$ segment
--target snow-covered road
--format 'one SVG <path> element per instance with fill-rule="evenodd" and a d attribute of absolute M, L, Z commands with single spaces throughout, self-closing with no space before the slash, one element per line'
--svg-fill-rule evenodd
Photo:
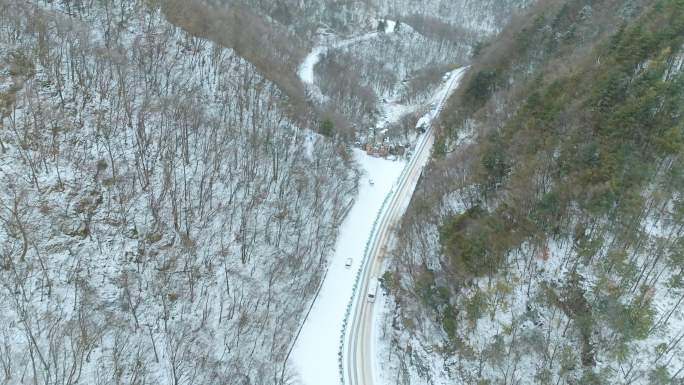
<path fill-rule="evenodd" d="M 367 292 L 370 282 L 380 276 L 382 263 L 388 243 L 392 236 L 393 230 L 403 215 L 410 201 L 425 164 L 429 159 L 434 139 L 432 123 L 439 115 L 448 97 L 456 88 L 466 69 L 462 68 L 448 73 L 448 77 L 432 98 L 433 108 L 421 119 L 428 122 L 427 130 L 417 143 L 414 155 L 403 171 L 395 188 L 390 191 L 389 199 L 379 214 L 377 225 L 373 229 L 362 272 L 362 281 L 353 295 L 351 317 L 344 335 L 343 348 L 344 383 L 354 385 L 370 385 L 377 382 L 377 375 L 379 368 L 378 355 L 374 349 L 375 341 L 373 324 L 374 318 L 373 303 L 367 300 Z"/>
<path fill-rule="evenodd" d="M 405 166 L 406 161 L 390 161 L 369 156 L 363 151 L 355 149 L 353 155 L 363 174 L 359 182 L 358 194 L 351 209 L 340 227 L 334 253 L 328 260 L 329 265 L 325 280 L 298 337 L 291 354 L 291 364 L 300 377 L 297 382 L 306 385 L 334 384 L 339 382 L 340 376 L 339 360 L 340 336 L 350 296 L 352 295 L 357 273 L 362 265 L 366 242 L 372 231 L 373 225 L 383 203 Z M 329 49 L 340 49 L 378 36 L 377 31 L 359 36 L 314 47 L 299 68 L 298 74 L 312 96 L 319 101 L 326 101 L 325 97 L 315 83 L 314 67 Z M 394 22 L 388 22 L 387 33 L 394 30 Z M 353 264 L 349 267 L 344 266 L 350 257 Z"/>
<path fill-rule="evenodd" d="M 350 359 L 348 349 L 344 349 L 345 361 L 341 358 L 342 348 L 352 345 L 352 330 L 345 322 L 357 321 L 361 335 L 369 337 L 372 329 L 372 311 L 368 310 L 360 319 L 355 312 L 360 308 L 370 308 L 364 300 L 366 289 L 371 271 L 375 273 L 379 269 L 380 253 L 389 233 L 387 223 L 393 223 L 403 214 L 420 174 L 420 170 L 429 157 L 433 139 L 430 129 L 419 141 L 411 161 L 392 161 L 368 156 L 365 152 L 355 149 L 353 155 L 363 173 L 359 186 L 358 196 L 340 228 L 334 253 L 329 259 L 328 271 L 319 293 L 294 345 L 290 360 L 299 377 L 297 382 L 306 385 L 339 384 L 341 371 L 348 377 L 349 369 L 363 368 L 364 377 L 369 379 L 352 382 L 366 385 L 372 382 L 373 353 L 369 347 L 370 340 L 363 344 L 354 344 L 359 354 Z M 327 45 L 315 47 L 300 66 L 299 75 L 311 93 L 320 100 L 326 100 L 315 83 L 314 68 L 324 53 L 333 48 L 341 48 L 378 36 L 375 32 Z M 431 122 L 438 114 L 444 102 L 462 74 L 463 69 L 451 72 L 448 78 L 435 93 L 431 101 L 434 107 L 424 117 Z M 393 105 L 391 110 L 383 105 L 383 110 L 402 115 L 411 109 Z M 350 257 L 352 262 L 350 267 L 344 266 Z M 393 30 L 393 23 L 388 23 L 388 31 Z M 393 120 L 398 120 L 401 116 L 389 116 Z M 349 298 L 356 298 L 351 304 Z"/>
<path fill-rule="evenodd" d="M 363 151 L 355 149 L 354 156 L 364 172 L 360 182 L 358 195 L 352 207 L 340 228 L 334 253 L 329 259 L 329 269 L 317 299 L 302 329 L 291 356 L 292 364 L 301 377 L 300 383 L 308 385 L 335 384 L 339 382 L 339 360 L 340 332 L 344 321 L 346 308 L 353 290 L 356 274 L 363 261 L 364 249 L 375 219 L 386 196 L 403 170 L 405 162 L 395 162 L 368 156 Z M 350 268 L 345 267 L 346 258 L 352 258 L 352 264 Z M 370 185 L 370 180 L 374 180 L 374 185 Z"/>

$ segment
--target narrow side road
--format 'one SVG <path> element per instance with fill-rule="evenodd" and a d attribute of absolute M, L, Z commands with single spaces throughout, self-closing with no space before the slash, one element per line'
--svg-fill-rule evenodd
<path fill-rule="evenodd" d="M 378 37 L 380 33 L 376 31 L 347 39 L 341 40 L 335 40 L 335 38 L 321 45 L 315 46 L 309 54 L 305 58 L 298 70 L 298 76 L 307 87 L 307 90 L 314 99 L 321 102 L 329 100 L 322 92 L 315 82 L 315 67 L 324 55 L 330 50 L 334 50 L 343 48 L 371 39 Z M 385 34 L 390 34 L 394 32 L 395 21 L 386 20 Z"/>

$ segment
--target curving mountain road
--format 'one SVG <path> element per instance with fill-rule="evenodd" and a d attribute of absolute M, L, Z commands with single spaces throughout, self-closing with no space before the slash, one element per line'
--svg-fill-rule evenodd
<path fill-rule="evenodd" d="M 339 242 L 347 238 L 347 244 L 336 245 L 336 254 L 345 259 L 350 256 L 363 256 L 348 270 L 338 271 L 324 281 L 320 296 L 313 305 L 311 316 L 307 316 L 293 349 L 295 365 L 299 370 L 302 383 L 311 385 L 323 383 L 332 383 L 334 377 L 341 374 L 343 384 L 373 385 L 377 362 L 373 347 L 373 304 L 367 301 L 368 284 L 379 275 L 387 245 L 392 235 L 392 230 L 406 210 L 425 165 L 429 159 L 434 141 L 432 124 L 441 111 L 449 96 L 456 87 L 467 67 L 449 72 L 430 100 L 431 110 L 419 120 L 419 124 L 425 127 L 426 131 L 418 140 L 413 155 L 399 175 L 378 175 L 376 180 L 389 179 L 397 182 L 381 183 L 372 191 L 379 192 L 377 204 L 370 212 L 381 209 L 377 217 L 367 215 L 368 210 L 360 213 L 361 218 L 347 218 L 354 227 L 353 231 L 341 230 Z M 314 68 L 325 52 L 331 49 L 338 49 L 379 36 L 375 31 L 345 40 L 331 41 L 326 45 L 314 47 L 299 68 L 298 74 L 313 99 L 325 103 L 327 99 L 316 85 L 314 80 Z M 383 102 L 378 108 L 396 120 L 416 109 L 411 106 L 402 106 L 393 100 Z M 339 351 L 330 351 L 331 340 L 337 338 L 341 342 Z M 345 313 L 344 303 L 338 297 L 347 295 L 352 294 Z M 358 272 L 357 265 L 360 271 L 358 286 L 351 279 L 352 271 Z M 342 325 L 342 336 L 333 334 L 338 320 Z M 365 254 L 362 250 L 355 250 L 365 247 L 361 240 L 369 240 Z M 381 121 L 376 129 L 384 126 L 388 121 Z M 335 373 L 335 366 L 339 366 L 339 372 Z M 336 267 L 334 259 L 332 269 Z"/>
<path fill-rule="evenodd" d="M 391 193 L 389 203 L 381 213 L 375 233 L 371 235 L 371 244 L 362 275 L 362 280 L 356 293 L 354 304 L 345 337 L 343 350 L 344 372 L 344 382 L 353 385 L 372 385 L 374 381 L 375 361 L 373 345 L 373 304 L 367 300 L 368 284 L 379 276 L 383 259 L 388 242 L 392 235 L 393 229 L 406 210 L 422 172 L 424 166 L 429 158 L 434 141 L 433 122 L 438 116 L 452 91 L 456 88 L 467 67 L 450 72 L 448 79 L 437 93 L 433 99 L 433 109 L 425 116 L 429 121 L 426 131 L 417 144 L 414 154 Z"/>

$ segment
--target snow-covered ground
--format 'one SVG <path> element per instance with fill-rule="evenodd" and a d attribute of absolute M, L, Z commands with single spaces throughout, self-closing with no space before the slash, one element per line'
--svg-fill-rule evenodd
<path fill-rule="evenodd" d="M 356 273 L 361 264 L 366 242 L 371 233 L 373 224 L 385 198 L 404 168 L 405 161 L 391 161 L 369 156 L 363 151 L 355 149 L 354 156 L 364 173 L 360 180 L 358 197 L 340 228 L 334 254 L 330 257 L 327 275 L 319 294 L 297 340 L 291 356 L 291 362 L 300 376 L 300 382 L 305 385 L 336 384 L 339 380 L 339 363 L 338 356 L 340 341 L 340 334 L 347 304 L 352 292 Z M 344 264 L 348 258 L 352 258 L 352 265 L 349 269 Z"/>

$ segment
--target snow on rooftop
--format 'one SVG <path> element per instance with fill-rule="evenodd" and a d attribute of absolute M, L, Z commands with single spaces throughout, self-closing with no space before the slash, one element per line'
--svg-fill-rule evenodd
<path fill-rule="evenodd" d="M 422 128 L 420 127 L 426 128 L 429 124 L 431 120 L 429 114 L 426 114 L 419 119 L 416 125 L 416 128 Z"/>

